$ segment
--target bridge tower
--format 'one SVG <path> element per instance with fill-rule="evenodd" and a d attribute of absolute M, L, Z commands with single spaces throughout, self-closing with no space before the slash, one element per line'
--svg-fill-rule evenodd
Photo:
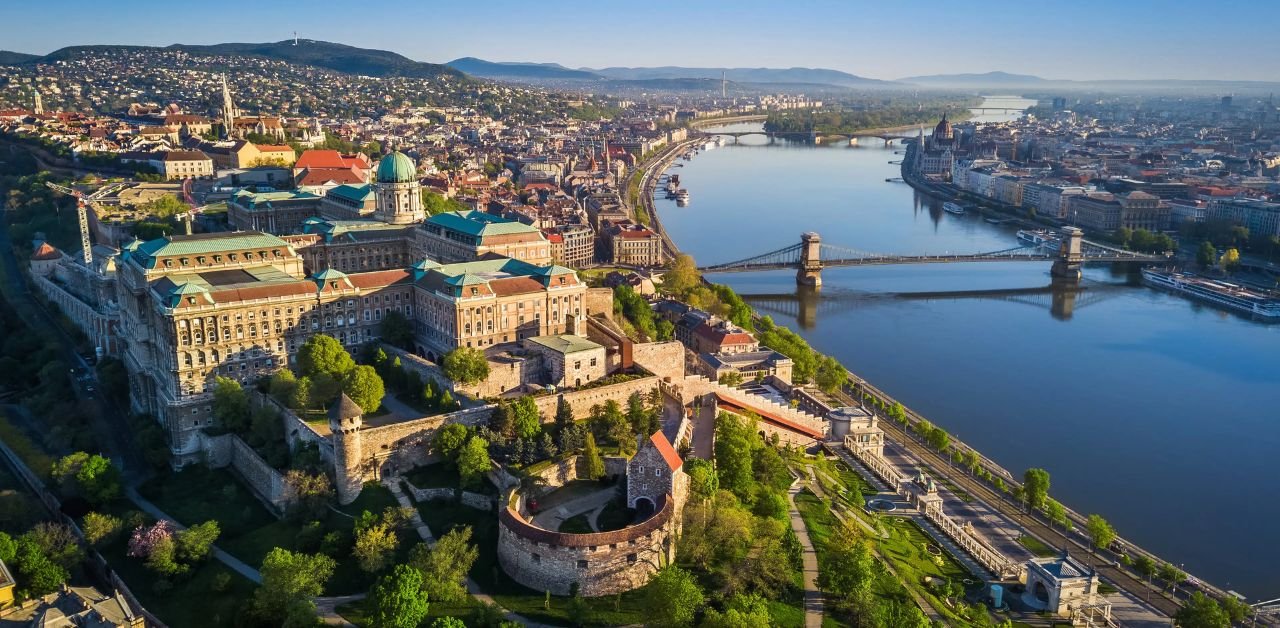
<path fill-rule="evenodd" d="M 1081 268 L 1084 260 L 1083 249 L 1083 232 L 1079 228 L 1068 226 L 1062 229 L 1063 236 L 1060 244 L 1058 259 L 1054 261 L 1051 270 L 1051 276 L 1057 279 L 1077 281 L 1082 277 Z"/>
<path fill-rule="evenodd" d="M 821 274 L 822 266 L 820 250 L 821 239 L 817 232 L 806 232 L 801 235 L 800 262 L 797 274 L 797 284 L 817 288 L 821 286 Z"/>

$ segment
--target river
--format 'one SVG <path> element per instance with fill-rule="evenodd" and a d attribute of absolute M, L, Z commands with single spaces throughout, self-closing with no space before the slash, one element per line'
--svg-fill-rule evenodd
<path fill-rule="evenodd" d="M 1280 456 L 1280 325 L 1267 326 L 1141 286 L 1126 268 L 1086 267 L 1080 295 L 1000 293 L 1006 289 L 1049 286 L 1048 264 L 1011 262 L 827 269 L 820 292 L 797 292 L 793 272 L 711 275 L 710 279 L 730 285 L 759 311 L 798 331 L 818 350 L 834 355 L 851 369 L 1018 475 L 1027 467 L 1040 466 L 1051 472 L 1053 496 L 1081 513 L 1101 513 L 1126 537 L 1196 575 L 1257 600 L 1280 597 L 1280 547 L 1274 532 L 1280 513 L 1276 479 Z M 941 203 L 887 178 L 899 177 L 900 149 L 870 138 L 859 144 L 810 145 L 748 136 L 700 154 L 672 170 L 692 196 L 688 208 L 660 197 L 656 202 L 664 226 L 676 243 L 702 265 L 734 260 L 792 245 L 804 231 L 819 231 L 824 242 L 868 252 L 900 253 L 985 252 L 1016 246 L 1015 229 L 941 211 Z M 989 98 L 987 106 L 1027 106 L 1031 101 Z M 983 115 L 977 121 L 1000 121 L 1004 115 Z M 760 129 L 759 124 L 742 124 L 732 130 Z"/>

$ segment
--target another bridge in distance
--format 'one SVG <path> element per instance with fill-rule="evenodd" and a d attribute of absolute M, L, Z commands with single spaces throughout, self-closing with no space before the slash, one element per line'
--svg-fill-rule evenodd
<path fill-rule="evenodd" d="M 821 285 L 821 272 L 824 268 L 873 265 L 993 262 L 1052 262 L 1051 275 L 1057 279 L 1079 280 L 1084 262 L 1160 262 L 1168 260 L 1163 256 L 1138 253 L 1084 240 L 1082 231 L 1074 227 L 1064 227 L 1057 252 L 1041 246 L 1029 245 L 989 252 L 966 254 L 898 255 L 866 252 L 840 246 L 822 243 L 818 232 L 809 232 L 802 234 L 800 243 L 743 259 L 699 268 L 703 273 L 750 272 L 796 269 L 797 283 L 817 287 Z"/>
<path fill-rule="evenodd" d="M 811 131 L 777 131 L 750 130 L 746 131 L 701 131 L 708 136 L 726 136 L 733 137 L 735 141 L 739 138 L 746 136 L 757 135 L 772 138 L 776 137 L 817 142 L 835 138 L 844 139 L 855 142 L 860 138 L 874 138 L 882 140 L 887 145 L 894 141 L 907 140 L 916 136 L 905 133 L 864 132 L 844 133 L 823 133 Z"/>

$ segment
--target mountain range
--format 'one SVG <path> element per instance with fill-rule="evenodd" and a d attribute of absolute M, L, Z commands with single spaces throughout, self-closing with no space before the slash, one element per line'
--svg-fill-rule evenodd
<path fill-rule="evenodd" d="M 381 77 L 431 78 L 441 76 L 465 76 L 462 72 L 443 65 L 415 61 L 394 52 L 363 48 L 328 42 L 308 40 L 287 40 L 273 43 L 229 43 L 210 45 L 192 45 L 176 44 L 164 47 L 104 45 L 66 47 L 43 56 L 0 51 L 0 64 L 30 64 L 70 59 L 89 53 L 110 50 L 131 50 L 182 51 L 194 54 L 221 55 L 240 55 L 273 59 L 323 68 L 345 73 Z"/>
<path fill-rule="evenodd" d="M 893 82 L 867 78 L 836 70 L 817 68 L 740 68 L 667 66 L 655 67 L 642 67 L 570 68 L 554 63 L 494 62 L 466 56 L 446 63 L 446 65 L 471 75 L 485 78 L 556 81 L 569 80 L 622 81 L 642 81 L 688 79 L 726 80 L 738 83 L 756 83 L 771 84 L 790 83 L 848 87 L 888 86 Z"/>

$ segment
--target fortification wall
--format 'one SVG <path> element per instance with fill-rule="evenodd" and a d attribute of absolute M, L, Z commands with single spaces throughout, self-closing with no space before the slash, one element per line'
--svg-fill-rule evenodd
<path fill-rule="evenodd" d="M 433 461 L 428 451 L 428 445 L 438 429 L 447 423 L 461 423 L 470 427 L 487 423 L 493 413 L 493 406 L 483 406 L 425 418 L 377 427 L 366 427 L 360 430 L 362 445 L 360 468 L 364 470 L 366 481 L 375 479 L 369 475 L 375 469 L 381 469 L 381 474 L 395 474 Z"/>
<path fill-rule="evenodd" d="M 685 347 L 678 341 L 660 342 L 640 343 L 632 345 L 632 358 L 635 364 L 660 377 L 665 381 L 678 382 L 686 376 L 685 363 Z"/>
<path fill-rule="evenodd" d="M 559 400 L 562 396 L 568 403 L 573 412 L 575 419 L 585 419 L 589 414 L 592 406 L 602 404 L 611 399 L 625 405 L 627 399 L 634 391 L 644 395 L 659 385 L 659 378 L 655 376 L 647 376 L 615 384 L 551 395 L 546 395 L 535 398 L 540 413 L 546 422 L 553 421 Z"/>
<path fill-rule="evenodd" d="M 201 448 L 208 466 L 216 468 L 228 467 L 263 501 L 278 513 L 283 512 L 293 500 L 293 491 L 285 481 L 284 475 L 272 467 L 264 460 L 254 450 L 235 434 L 226 434 L 215 436 L 200 434 Z"/>
<path fill-rule="evenodd" d="M 661 565 L 669 562 L 674 556 L 675 528 L 678 524 L 672 499 L 665 495 L 655 514 L 643 522 L 617 531 L 586 534 L 567 534 L 545 530 L 532 525 L 512 507 L 506 507 L 499 514 L 498 558 L 503 570 L 516 581 L 537 591 L 548 591 L 557 595 L 569 595 L 575 584 L 583 597 L 595 597 L 619 593 L 643 586 Z"/>

